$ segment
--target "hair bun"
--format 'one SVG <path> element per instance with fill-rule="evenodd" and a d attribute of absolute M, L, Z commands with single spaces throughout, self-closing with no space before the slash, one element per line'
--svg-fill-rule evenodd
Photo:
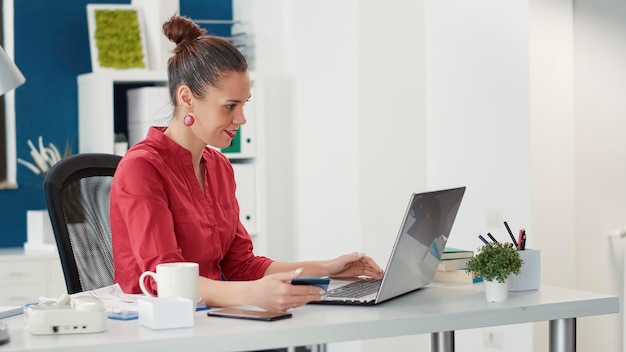
<path fill-rule="evenodd" d="M 199 27 L 197 24 L 187 17 L 183 16 L 175 16 L 177 15 L 171 17 L 168 21 L 163 24 L 163 32 L 169 40 L 177 44 L 177 45 L 187 40 L 192 40 L 206 34 L 206 30 Z"/>

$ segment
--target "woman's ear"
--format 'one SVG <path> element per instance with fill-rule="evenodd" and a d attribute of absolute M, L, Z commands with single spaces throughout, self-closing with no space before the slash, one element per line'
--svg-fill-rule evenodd
<path fill-rule="evenodd" d="M 190 89 L 187 85 L 180 85 L 177 91 L 177 105 L 182 108 L 187 112 L 191 112 L 193 107 L 193 95 Z"/>

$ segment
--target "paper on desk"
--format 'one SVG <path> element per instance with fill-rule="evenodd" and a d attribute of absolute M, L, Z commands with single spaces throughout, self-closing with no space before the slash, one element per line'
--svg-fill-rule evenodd
<path fill-rule="evenodd" d="M 138 298 L 145 296 L 142 294 L 130 294 L 124 293 L 118 283 L 98 289 L 78 293 L 70 295 L 72 298 L 82 296 L 92 296 L 100 299 L 109 312 L 109 318 L 113 319 L 124 320 L 137 319 L 139 307 Z M 208 309 L 201 300 L 197 304 L 196 310 L 203 310 Z"/>
<path fill-rule="evenodd" d="M 71 295 L 72 298 L 82 296 L 92 296 L 101 300 L 106 308 L 111 313 L 122 313 L 129 312 L 138 313 L 138 298 L 144 295 L 140 294 L 130 294 L 124 293 L 118 283 L 101 288 L 74 294 Z"/>

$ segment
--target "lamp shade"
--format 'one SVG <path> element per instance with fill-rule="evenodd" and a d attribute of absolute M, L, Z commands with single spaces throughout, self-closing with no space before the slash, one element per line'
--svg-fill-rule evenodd
<path fill-rule="evenodd" d="M 22 74 L 18 68 L 14 63 L 9 57 L 0 45 L 0 96 L 16 88 L 25 82 L 25 78 Z"/>

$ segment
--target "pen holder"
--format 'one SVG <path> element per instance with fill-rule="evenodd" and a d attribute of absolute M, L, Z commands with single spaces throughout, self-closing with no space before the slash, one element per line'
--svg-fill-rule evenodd
<path fill-rule="evenodd" d="M 539 289 L 540 283 L 540 250 L 526 249 L 524 250 L 519 250 L 518 252 L 523 262 L 519 274 L 514 274 L 509 277 L 509 291 L 511 292 L 533 290 Z"/>

